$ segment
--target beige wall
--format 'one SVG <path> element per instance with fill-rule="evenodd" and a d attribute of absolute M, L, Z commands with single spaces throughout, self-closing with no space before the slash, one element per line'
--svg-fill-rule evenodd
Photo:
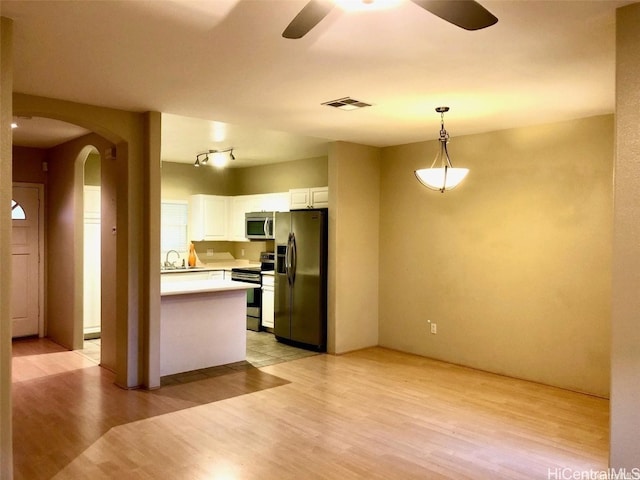
<path fill-rule="evenodd" d="M 160 251 L 160 237 L 161 227 L 160 223 L 161 185 L 161 114 L 157 112 L 147 112 L 143 115 L 144 127 L 144 147 L 146 160 L 143 164 L 144 191 L 148 193 L 143 197 L 143 209 L 146 213 L 143 217 L 142 240 L 141 249 L 149 254 L 141 254 L 143 260 L 142 273 L 142 295 L 143 317 L 147 320 L 141 324 L 140 338 L 142 343 L 140 356 L 142 377 L 139 382 L 148 388 L 153 389 L 160 388 L 160 277 L 156 262 Z"/>
<path fill-rule="evenodd" d="M 197 194 L 226 195 L 234 195 L 234 181 L 232 173 L 232 169 L 218 169 L 208 166 L 204 166 L 197 168 L 190 164 L 186 164 L 170 162 L 162 162 L 161 175 L 162 195 L 162 199 L 171 200 L 187 200 L 190 195 Z"/>
<path fill-rule="evenodd" d="M 47 150 L 43 149 L 35 148 L 19 147 L 15 146 L 12 148 L 13 156 L 13 168 L 12 177 L 14 182 L 22 182 L 47 184 L 47 173 L 43 169 L 43 164 L 47 159 Z"/>
<path fill-rule="evenodd" d="M 214 267 L 221 262 L 221 259 L 216 257 L 212 258 L 207 258 L 207 250 L 212 249 L 215 254 L 228 253 L 236 259 L 245 260 L 252 262 L 260 262 L 260 252 L 267 251 L 274 252 L 274 240 L 270 241 L 247 241 L 243 242 L 225 241 L 205 241 L 193 242 L 198 260 L 204 264 Z"/>
<path fill-rule="evenodd" d="M 0 264 L 5 267 L 0 269 L 0 285 L 5 286 L 11 284 L 11 224 L 10 201 L 12 194 L 12 135 L 11 131 L 12 113 L 13 68 L 12 55 L 12 20 L 2 17 L 0 21 Z M 13 476 L 11 406 L 11 341 L 10 288 L 0 288 L 0 478 L 10 480 Z"/>
<path fill-rule="evenodd" d="M 233 195 L 257 194 L 283 192 L 295 188 L 323 187 L 328 185 L 328 160 L 326 156 L 260 166 L 232 169 L 235 185 Z"/>
<path fill-rule="evenodd" d="M 218 169 L 208 166 L 196 168 L 191 164 L 168 162 L 162 162 L 162 198 L 169 200 L 186 200 L 190 195 L 199 194 L 225 195 L 229 196 L 280 192 L 287 191 L 291 188 L 300 188 L 324 186 L 328 185 L 327 162 L 327 157 L 320 157 L 253 167 Z"/>
<path fill-rule="evenodd" d="M 377 345 L 378 341 L 378 290 L 380 175 L 380 149 L 343 142 L 337 142 L 330 145 L 328 167 L 329 195 L 328 338 L 328 352 L 341 353 Z"/>
<path fill-rule="evenodd" d="M 612 468 L 640 468 L 640 417 L 638 409 L 640 394 L 640 291 L 640 204 L 639 200 L 640 184 L 640 64 L 640 3 L 617 10 L 616 85 L 616 145 L 613 259 L 612 338 L 611 422 L 610 443 L 610 461 Z"/>
<path fill-rule="evenodd" d="M 467 179 L 457 189 L 443 194 L 426 189 L 414 178 L 413 170 L 429 165 L 437 150 L 437 141 L 388 148 L 383 151 L 380 226 L 380 345 L 502 374 L 604 396 L 608 395 L 609 386 L 613 127 L 612 114 L 568 122 L 461 137 L 453 137 L 448 149 L 455 166 L 471 168 Z M 430 334 L 428 320 L 437 323 L 437 335 Z"/>
<path fill-rule="evenodd" d="M 84 184 L 92 186 L 101 186 L 101 157 L 99 153 L 90 153 L 87 157 L 84 166 Z"/>
<path fill-rule="evenodd" d="M 105 151 L 114 145 L 96 134 L 90 134 L 55 147 L 48 151 L 49 171 L 47 214 L 47 263 L 48 267 L 47 306 L 47 333 L 54 341 L 71 349 L 82 348 L 83 334 L 82 328 L 83 282 L 82 256 L 83 246 L 83 180 L 84 164 L 91 150 Z M 119 176 L 113 162 L 105 162 L 101 192 L 101 248 L 102 252 L 101 271 L 102 322 L 101 339 L 101 365 L 116 371 L 116 313 L 115 306 L 116 286 L 114 280 L 116 276 L 115 264 L 116 252 L 115 238 L 110 228 L 116 223 L 116 186 Z"/>

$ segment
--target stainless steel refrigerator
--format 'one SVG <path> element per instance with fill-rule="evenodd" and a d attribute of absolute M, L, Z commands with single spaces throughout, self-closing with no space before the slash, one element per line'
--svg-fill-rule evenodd
<path fill-rule="evenodd" d="M 278 340 L 318 351 L 326 351 L 327 327 L 327 247 L 328 213 L 326 209 L 277 212 L 275 226 L 276 261 L 275 276 L 275 317 L 274 334 Z"/>

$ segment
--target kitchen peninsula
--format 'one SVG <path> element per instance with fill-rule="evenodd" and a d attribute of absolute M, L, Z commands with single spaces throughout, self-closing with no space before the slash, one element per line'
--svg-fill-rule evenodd
<path fill-rule="evenodd" d="M 160 346 L 160 372 L 162 376 L 232 363 L 244 360 L 246 356 L 246 289 L 256 288 L 254 284 L 220 279 L 197 280 L 161 283 Z"/>

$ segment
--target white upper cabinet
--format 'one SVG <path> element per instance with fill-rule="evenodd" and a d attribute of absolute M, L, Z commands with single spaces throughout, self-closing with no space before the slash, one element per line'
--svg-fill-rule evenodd
<path fill-rule="evenodd" d="M 289 211 L 289 192 L 233 196 L 202 195 L 191 195 L 189 205 L 189 229 L 191 241 L 247 241 L 245 234 L 245 214 L 249 212 L 274 211 Z"/>
<path fill-rule="evenodd" d="M 229 241 L 250 241 L 246 238 L 245 225 L 245 214 L 251 212 L 272 211 L 289 211 L 289 196 L 288 192 L 283 192 L 279 193 L 246 195 L 230 197 L 229 210 Z"/>
<path fill-rule="evenodd" d="M 229 197 L 213 195 L 194 195 L 190 197 L 189 214 L 189 223 L 190 239 L 193 241 L 216 241 L 228 239 L 228 211 Z"/>
<path fill-rule="evenodd" d="M 244 195 L 240 196 L 235 196 L 230 198 L 229 209 L 229 240 L 234 241 L 248 241 L 245 235 L 245 213 L 255 211 L 259 206 L 259 199 L 256 199 L 257 195 Z"/>
<path fill-rule="evenodd" d="M 282 192 L 280 193 L 274 193 L 258 195 L 256 196 L 260 197 L 260 207 L 259 211 L 284 212 L 289 211 L 289 196 L 288 192 Z"/>
<path fill-rule="evenodd" d="M 315 188 L 292 189 L 289 191 L 290 201 L 290 209 L 294 210 L 314 208 L 328 208 L 328 187 L 313 187 Z"/>

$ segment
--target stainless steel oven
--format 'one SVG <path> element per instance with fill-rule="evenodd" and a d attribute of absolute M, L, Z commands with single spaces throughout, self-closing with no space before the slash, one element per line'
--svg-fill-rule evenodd
<path fill-rule="evenodd" d="M 247 329 L 257 331 L 262 330 L 262 271 L 274 271 L 275 255 L 273 252 L 261 252 L 260 257 L 261 266 L 241 268 L 243 267 L 232 268 L 231 273 L 231 280 L 247 282 L 255 284 L 256 288 L 247 290 Z"/>
<path fill-rule="evenodd" d="M 254 268 L 232 268 L 231 273 L 231 280 L 239 281 L 256 284 L 256 288 L 247 290 L 247 330 L 260 331 L 261 325 L 262 289 L 262 279 L 260 266 Z"/>

